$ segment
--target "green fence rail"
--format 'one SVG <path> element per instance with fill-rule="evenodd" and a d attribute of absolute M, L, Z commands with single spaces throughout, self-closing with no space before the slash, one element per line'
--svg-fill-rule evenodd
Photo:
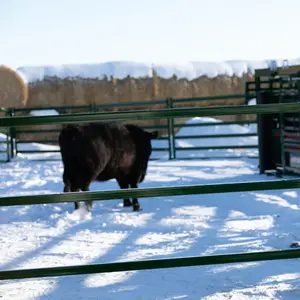
<path fill-rule="evenodd" d="M 11 116 L 17 116 L 21 113 L 26 113 L 39 110 L 55 110 L 60 114 L 69 114 L 78 111 L 89 113 L 102 112 L 117 109 L 121 110 L 123 109 L 127 110 L 133 107 L 146 107 L 154 108 L 158 106 L 168 108 L 172 108 L 183 104 L 186 106 L 190 103 L 193 108 L 198 102 L 219 100 L 240 99 L 243 101 L 247 98 L 245 94 L 237 94 L 233 95 L 214 96 L 178 99 L 174 99 L 170 98 L 163 100 L 139 101 L 123 103 L 121 102 L 116 102 L 105 104 L 95 104 L 76 106 L 56 106 L 44 108 L 39 107 L 25 108 L 17 108 L 11 109 Z M 27 130 L 19 127 L 20 128 L 11 128 L 10 132 L 12 137 L 11 147 L 12 149 L 11 156 L 17 155 L 19 153 L 43 153 L 47 152 L 58 153 L 60 150 L 32 150 L 24 149 L 21 144 L 38 143 L 53 144 L 57 145 L 57 140 L 48 141 L 40 138 L 45 134 L 49 133 L 58 134 L 59 129 L 43 129 L 35 130 L 31 129 Z M 141 126 L 145 129 L 152 130 L 161 130 L 165 132 L 164 136 L 159 139 L 167 141 L 164 147 L 153 147 L 153 152 L 163 152 L 168 153 L 169 159 L 176 158 L 176 153 L 182 149 L 176 146 L 176 129 L 191 124 L 175 124 L 174 119 L 172 118 L 166 118 L 166 125 Z M 24 139 L 23 134 L 34 134 L 34 139 Z M 249 121 L 244 121 L 239 124 L 249 124 Z M 209 149 L 216 150 L 213 145 Z M 220 136 L 216 135 L 211 138 L 217 138 Z M 246 145 L 243 149 L 251 148 Z M 212 126 L 215 124 L 207 124 L 207 126 Z M 193 150 L 202 150 L 196 148 Z M 198 126 L 202 126 L 201 122 Z M 181 157 L 185 159 L 189 157 Z M 226 125 L 224 121 L 223 125 Z M 229 146 L 228 148 L 233 148 Z"/>
<path fill-rule="evenodd" d="M 255 182 L 253 181 L 245 183 L 208 184 L 204 185 L 186 185 L 165 187 L 153 188 L 140 188 L 124 190 L 115 190 L 88 192 L 83 192 L 61 193 L 44 195 L 22 196 L 0 197 L 0 206 L 30 205 L 66 202 L 85 201 L 94 201 L 113 200 L 137 197 L 135 198 L 156 197 L 176 196 L 202 194 L 212 194 L 253 191 L 289 189 L 296 188 L 300 188 L 300 182 L 298 178 L 297 180 L 278 180 Z"/>
<path fill-rule="evenodd" d="M 7 117 L 0 119 L 0 127 L 12 127 L 25 126 L 55 124 L 79 123 L 98 122 L 99 120 L 106 121 L 115 121 L 138 120 L 152 120 L 164 118 L 202 117 L 213 116 L 251 114 L 264 114 L 285 113 L 299 111 L 300 113 L 300 102 L 293 103 L 265 104 L 251 106 L 245 105 L 232 106 L 228 107 L 224 106 L 197 108 L 180 108 L 166 109 L 144 110 L 98 113 L 83 113 L 52 116 L 41 116 Z"/>
<path fill-rule="evenodd" d="M 7 280 L 50 277 L 59 276 L 64 276 L 107 273 L 115 272 L 134 271 L 171 268 L 187 267 L 209 265 L 252 262 L 300 258 L 300 250 L 279 250 L 277 251 L 270 251 L 246 253 L 238 253 L 222 255 L 218 255 L 176 258 L 167 259 L 149 260 L 129 262 L 123 262 L 99 264 L 81 265 L 76 266 L 56 267 L 46 268 L 24 269 L 4 271 L 0 271 L 0 280 Z"/>
<path fill-rule="evenodd" d="M 34 269 L 24 269 L 0 271 L 0 280 L 19 279 L 42 277 L 61 276 L 110 272 L 128 271 L 195 266 L 257 261 L 300 258 L 300 250 L 281 250 L 276 251 L 245 253 L 239 253 L 223 255 L 178 258 L 127 262 L 74 266 L 44 268 Z M 300 188 L 300 180 L 273 180 L 275 181 L 263 182 L 231 183 L 225 184 L 200 185 L 142 189 L 102 191 L 103 192 L 89 192 L 41 195 L 10 197 L 0 198 L 0 206 L 23 205 L 66 202 L 93 200 L 94 201 L 109 200 L 127 197 L 142 197 L 173 196 L 199 194 L 226 193 L 252 191 Z"/>

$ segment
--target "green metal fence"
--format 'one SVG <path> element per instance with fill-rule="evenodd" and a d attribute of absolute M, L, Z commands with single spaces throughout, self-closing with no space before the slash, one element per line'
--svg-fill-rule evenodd
<path fill-rule="evenodd" d="M 204 185 L 182 186 L 156 188 L 106 191 L 100 192 L 87 192 L 29 196 L 7 197 L 0 198 L 0 206 L 25 205 L 31 205 L 49 203 L 65 202 L 84 201 L 89 200 L 96 201 L 140 197 L 177 196 L 183 195 L 202 194 L 229 193 L 264 190 L 271 190 L 300 188 L 300 180 L 273 180 L 275 181 L 261 182 L 233 183 Z M 300 250 L 283 250 L 277 251 L 246 253 L 241 253 L 225 255 L 194 257 L 140 261 L 90 265 L 18 270 L 9 270 L 0 272 L 0 280 L 72 275 L 124 271 L 194 266 L 243 262 L 269 260 L 300 258 Z M 173 109 L 164 109 L 148 111 L 136 111 L 112 113 L 107 113 L 77 114 L 61 116 L 27 117 L 8 117 L 0 119 L 0 128 L 5 127 L 16 127 L 28 125 L 73 123 L 84 122 L 94 122 L 99 120 L 99 116 L 103 120 L 128 120 L 168 118 L 201 116 L 243 114 L 243 113 L 256 114 L 266 114 L 282 112 L 291 112 L 300 111 L 300 103 L 288 103 L 284 104 L 275 104 L 248 106 L 220 107 Z"/>
<path fill-rule="evenodd" d="M 195 140 L 202 139 L 200 140 L 211 139 L 227 138 L 248 137 L 253 137 L 257 136 L 257 132 L 241 134 L 236 133 L 232 134 L 211 134 L 199 135 L 199 134 L 179 136 L 175 134 L 176 129 L 179 128 L 208 127 L 217 126 L 244 125 L 257 124 L 256 120 L 254 121 L 247 120 L 243 121 L 236 121 L 212 122 L 187 124 L 181 122 L 177 123 L 172 117 L 172 134 L 173 140 L 172 147 L 173 159 L 176 159 L 181 152 L 196 151 L 200 154 L 204 150 L 212 150 L 247 149 L 257 149 L 258 145 L 257 144 L 247 145 L 236 145 L 234 146 L 229 144 L 225 145 L 213 146 L 203 146 L 181 147 L 177 146 L 179 140 Z M 192 106 L 196 101 L 219 100 L 224 100 L 243 99 L 244 103 L 250 95 L 242 95 L 236 94 L 238 95 L 231 95 L 207 97 L 195 98 L 173 99 L 169 99 L 170 104 L 169 107 L 172 108 L 176 108 L 183 104 L 191 103 Z M 202 158 L 204 157 L 194 156 L 192 158 Z M 186 155 L 179 158 L 187 159 Z M 227 155 L 226 158 L 230 158 Z"/>
<path fill-rule="evenodd" d="M 183 105 L 193 107 L 204 101 L 225 100 L 231 100 L 241 99 L 242 102 L 247 97 L 243 94 L 229 95 L 219 96 L 176 99 L 170 98 L 163 100 L 157 100 L 134 102 L 122 103 L 118 102 L 106 104 L 94 104 L 83 106 L 56 106 L 44 108 L 39 107 L 27 108 L 16 108 L 10 110 L 11 116 L 16 116 L 33 111 L 44 110 L 55 110 L 62 115 L 70 114 L 78 112 L 85 113 L 108 112 L 115 109 L 128 111 L 132 106 L 141 108 L 146 107 L 150 110 L 158 106 L 168 109 L 177 108 Z M 153 152 L 159 152 L 168 153 L 169 159 L 175 159 L 179 153 L 186 153 L 189 151 L 197 151 L 200 155 L 192 158 L 201 158 L 201 151 L 205 150 L 236 149 L 250 149 L 257 148 L 257 145 L 243 145 L 237 146 L 227 145 L 221 146 L 181 147 L 177 146 L 179 140 L 211 139 L 237 137 L 241 137 L 256 136 L 256 133 L 243 135 L 239 134 L 233 134 L 232 136 L 215 134 L 213 135 L 197 135 L 182 137 L 176 136 L 176 131 L 183 127 L 214 126 L 219 124 L 215 123 L 204 123 L 194 124 L 176 123 L 175 118 L 165 118 L 164 125 L 141 126 L 145 129 L 150 130 L 160 130 L 165 133 L 159 139 L 164 145 L 160 147 L 153 147 Z M 28 129 L 11 127 L 10 131 L 12 139 L 11 146 L 11 157 L 20 153 L 38 153 L 51 152 L 58 153 L 59 149 L 49 150 L 32 150 L 24 149 L 23 145 L 31 143 L 39 143 L 53 145 L 57 145 L 57 135 L 61 129 Z M 237 122 L 222 122 L 222 125 L 233 125 L 231 124 L 247 125 L 257 123 L 254 121 L 241 121 Z M 47 133 L 54 133 L 54 139 L 45 139 L 44 136 Z M 34 139 L 22 138 L 23 134 L 30 134 L 34 135 Z M 180 158 L 185 159 L 189 158 L 184 154 Z"/>

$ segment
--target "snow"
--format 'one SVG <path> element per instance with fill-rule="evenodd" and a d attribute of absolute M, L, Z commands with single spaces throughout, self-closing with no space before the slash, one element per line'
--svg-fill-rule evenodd
<path fill-rule="evenodd" d="M 102 63 L 86 64 L 57 65 L 39 66 L 25 66 L 17 68 L 17 70 L 27 82 L 33 82 L 38 80 L 42 80 L 45 76 L 56 76 L 62 78 L 72 77 L 91 78 L 100 78 L 114 76 L 115 78 L 122 79 L 129 76 L 136 78 L 143 77 L 152 77 L 152 69 L 154 69 L 160 77 L 169 78 L 175 75 L 179 78 L 186 78 L 192 80 L 201 76 L 215 77 L 219 75 L 226 75 L 230 76 L 235 75 L 239 77 L 248 72 L 254 73 L 254 69 L 271 67 L 274 61 L 278 67 L 284 65 L 284 59 L 278 59 L 274 60 L 260 60 L 256 61 L 242 60 L 235 60 L 215 62 L 200 62 L 164 63 L 146 62 L 124 61 L 114 61 Z M 300 64 L 300 58 L 289 60 L 289 65 Z"/>
<path fill-rule="evenodd" d="M 7 144 L 6 139 L 6 135 L 0 132 L 0 151 L 7 151 L 6 150 L 7 146 L 6 146 Z M 0 162 L 3 161 L 5 161 L 7 158 L 7 154 L 4 152 L 5 153 L 0 153 Z"/>
<path fill-rule="evenodd" d="M 221 125 L 209 126 L 182 127 L 176 135 L 176 138 L 181 138 L 176 140 L 176 146 L 183 149 L 187 147 L 221 146 L 255 145 L 258 145 L 258 140 L 257 136 L 243 137 L 229 137 L 219 138 L 221 137 L 194 139 L 182 139 L 182 137 L 190 135 L 194 136 L 201 135 L 210 135 L 233 134 L 256 134 L 257 132 L 256 124 L 254 124 L 243 126 L 235 124 L 233 125 L 224 125 L 223 121 L 208 117 L 196 117 L 187 121 L 187 124 L 213 123 L 217 122 Z M 230 149 L 226 150 L 204 150 L 194 151 L 196 150 L 177 151 L 178 158 L 192 157 L 223 156 L 230 156 L 234 155 L 238 156 L 243 155 L 251 155 L 249 156 L 257 155 L 257 149 L 239 149 L 237 150 Z"/>
<path fill-rule="evenodd" d="M 257 103 L 256 98 L 251 99 L 248 103 L 248 105 L 257 105 Z"/>
<path fill-rule="evenodd" d="M 83 209 L 75 211 L 72 203 L 33 205 L 0 208 L 0 270 L 77 265 L 151 259 L 182 257 L 286 249 L 293 242 L 298 240 L 300 206 L 298 189 L 289 190 L 261 191 L 169 197 L 141 198 L 142 211 L 137 213 L 128 208 L 122 208 L 122 200 L 96 201 L 92 212 L 88 213 Z M 222 299 L 299 299 L 300 263 L 298 259 L 284 260 L 140 271 L 125 272 L 7 281 L 0 281 L 0 298 L 24 300 L 79 299 L 203 299 L 207 300 Z M 140 187 L 150 187 L 274 180 L 276 178 L 258 174 L 258 158 L 238 157 L 226 160 L 227 151 L 223 151 L 223 159 L 168 160 L 163 157 L 158 160 L 150 161 L 147 177 Z M 60 160 L 31 161 L 26 155 L 15 158 L 12 162 L 1 165 L 0 196 L 47 194 L 61 192 L 63 188 L 62 179 L 63 166 Z M 203 133 L 208 134 L 220 133 L 249 132 L 248 126 L 223 126 L 219 126 L 183 128 L 178 132 L 179 136 Z M 113 180 L 103 183 L 91 183 L 91 191 L 119 189 L 117 183 Z M 210 118 L 194 118 L 187 123 L 215 121 Z M 236 138 L 237 142 L 247 142 Z"/>
<path fill-rule="evenodd" d="M 52 109 L 46 109 L 42 110 L 34 110 L 30 111 L 30 113 L 29 114 L 33 116 L 40 116 L 55 115 L 59 115 L 59 114 L 56 110 Z"/>

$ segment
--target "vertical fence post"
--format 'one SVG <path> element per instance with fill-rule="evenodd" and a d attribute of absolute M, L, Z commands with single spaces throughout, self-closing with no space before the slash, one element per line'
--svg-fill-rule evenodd
<path fill-rule="evenodd" d="M 169 160 L 173 159 L 172 158 L 172 130 L 171 125 L 172 127 L 171 120 L 170 118 L 167 118 L 167 122 L 168 138 L 168 144 Z M 169 108 L 170 107 L 169 102 L 169 98 L 167 98 L 166 101 L 166 108 Z"/>
<path fill-rule="evenodd" d="M 247 82 L 245 84 L 245 103 L 243 104 L 247 105 L 250 97 L 249 96 L 249 84 L 251 83 Z"/>
<path fill-rule="evenodd" d="M 171 121 L 171 128 L 172 142 L 173 158 L 174 159 L 176 159 L 176 143 L 175 132 L 174 119 L 172 116 Z M 169 98 L 169 108 L 172 109 L 173 109 L 173 98 Z"/>
<path fill-rule="evenodd" d="M 174 118 L 172 117 L 170 118 L 168 118 L 168 132 L 169 150 L 169 159 L 174 159 L 176 158 L 175 141 L 175 137 L 174 122 Z M 171 98 L 167 98 L 167 104 L 169 109 L 172 109 L 173 107 L 173 99 Z"/>
<path fill-rule="evenodd" d="M 13 158 L 14 156 L 14 146 L 15 134 L 16 136 L 15 132 L 15 128 L 13 127 L 9 127 L 8 130 L 8 134 L 10 138 L 9 140 L 10 144 L 9 150 L 7 151 L 10 151 L 10 158 Z M 14 116 L 15 112 L 14 114 L 14 109 L 12 108 L 11 107 L 8 111 L 7 115 L 10 117 Z"/>
<path fill-rule="evenodd" d="M 10 134 L 10 127 L 7 127 L 6 134 L 6 152 L 7 158 L 6 162 L 10 162 L 11 160 L 10 144 L 11 137 Z"/>
<path fill-rule="evenodd" d="M 12 144 L 11 148 L 12 156 L 13 157 L 18 154 L 18 142 L 16 134 L 16 127 L 13 126 L 11 129 L 11 146 Z M 15 116 L 16 115 L 15 108 L 12 108 L 11 111 L 11 116 Z"/>
<path fill-rule="evenodd" d="M 93 112 L 93 105 L 91 102 L 88 106 L 88 112 L 91 113 Z"/>
<path fill-rule="evenodd" d="M 91 103 L 90 105 L 89 103 L 89 113 L 97 112 L 96 111 L 96 104 L 95 103 Z"/>
<path fill-rule="evenodd" d="M 280 113 L 279 115 L 280 127 L 279 126 L 280 131 L 280 135 L 281 151 L 281 161 L 282 173 L 280 174 L 284 175 L 285 174 L 286 166 L 286 161 L 285 142 L 284 138 L 285 126 L 285 118 L 283 113 Z M 282 91 L 283 87 L 283 83 L 281 79 L 280 81 L 280 90 L 279 99 L 279 103 L 283 103 L 283 95 Z M 272 86 L 273 88 L 272 84 L 270 89 L 271 91 L 272 94 Z"/>

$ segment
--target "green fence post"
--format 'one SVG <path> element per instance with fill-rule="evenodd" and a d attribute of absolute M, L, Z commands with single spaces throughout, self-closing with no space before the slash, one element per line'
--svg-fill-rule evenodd
<path fill-rule="evenodd" d="M 96 112 L 96 104 L 95 103 L 91 103 L 90 105 L 89 103 L 89 112 L 91 113 Z"/>
<path fill-rule="evenodd" d="M 173 157 L 171 158 L 176 159 L 176 151 L 175 134 L 174 117 L 172 117 L 171 120 L 171 129 L 172 143 Z M 169 108 L 172 109 L 174 108 L 173 102 L 173 98 L 169 98 Z"/>
<path fill-rule="evenodd" d="M 13 158 L 14 156 L 14 147 L 15 131 L 15 127 L 9 127 L 8 130 L 10 138 L 10 158 Z M 13 117 L 15 115 L 13 107 L 12 109 L 11 107 L 8 111 L 8 115 L 9 117 Z"/>
<path fill-rule="evenodd" d="M 245 103 L 247 106 L 249 99 L 250 101 L 251 95 L 251 94 L 249 86 L 250 84 L 251 86 L 252 82 L 246 82 L 245 85 Z"/>
<path fill-rule="evenodd" d="M 13 126 L 11 129 L 11 143 L 12 147 L 11 151 L 12 153 L 12 157 L 13 157 L 18 154 L 18 142 L 16 134 L 16 127 Z M 15 108 L 12 108 L 11 112 L 11 116 L 14 117 L 16 115 L 15 110 Z"/>
<path fill-rule="evenodd" d="M 172 127 L 171 120 L 170 118 L 167 118 L 168 134 L 168 146 L 169 156 L 169 160 L 171 160 L 173 155 L 172 154 L 172 130 L 171 125 Z M 167 98 L 166 101 L 166 108 L 170 108 L 169 102 L 169 98 Z"/>
<path fill-rule="evenodd" d="M 285 124 L 285 120 L 284 115 L 285 114 L 281 113 L 279 115 L 280 125 L 279 123 L 280 134 L 281 152 L 281 164 L 282 170 L 281 174 L 284 175 L 286 170 L 286 158 L 285 145 L 284 138 Z M 283 103 L 283 96 L 282 92 L 283 84 L 281 79 L 280 82 L 280 90 L 279 99 L 279 103 Z M 271 90 L 271 94 L 272 92 L 272 84 L 271 87 L 269 87 Z"/>
<path fill-rule="evenodd" d="M 10 162 L 11 160 L 10 144 L 11 137 L 10 136 L 10 129 L 11 128 L 7 127 L 6 134 L 6 148 L 7 146 L 6 150 L 7 158 L 6 162 Z"/>

